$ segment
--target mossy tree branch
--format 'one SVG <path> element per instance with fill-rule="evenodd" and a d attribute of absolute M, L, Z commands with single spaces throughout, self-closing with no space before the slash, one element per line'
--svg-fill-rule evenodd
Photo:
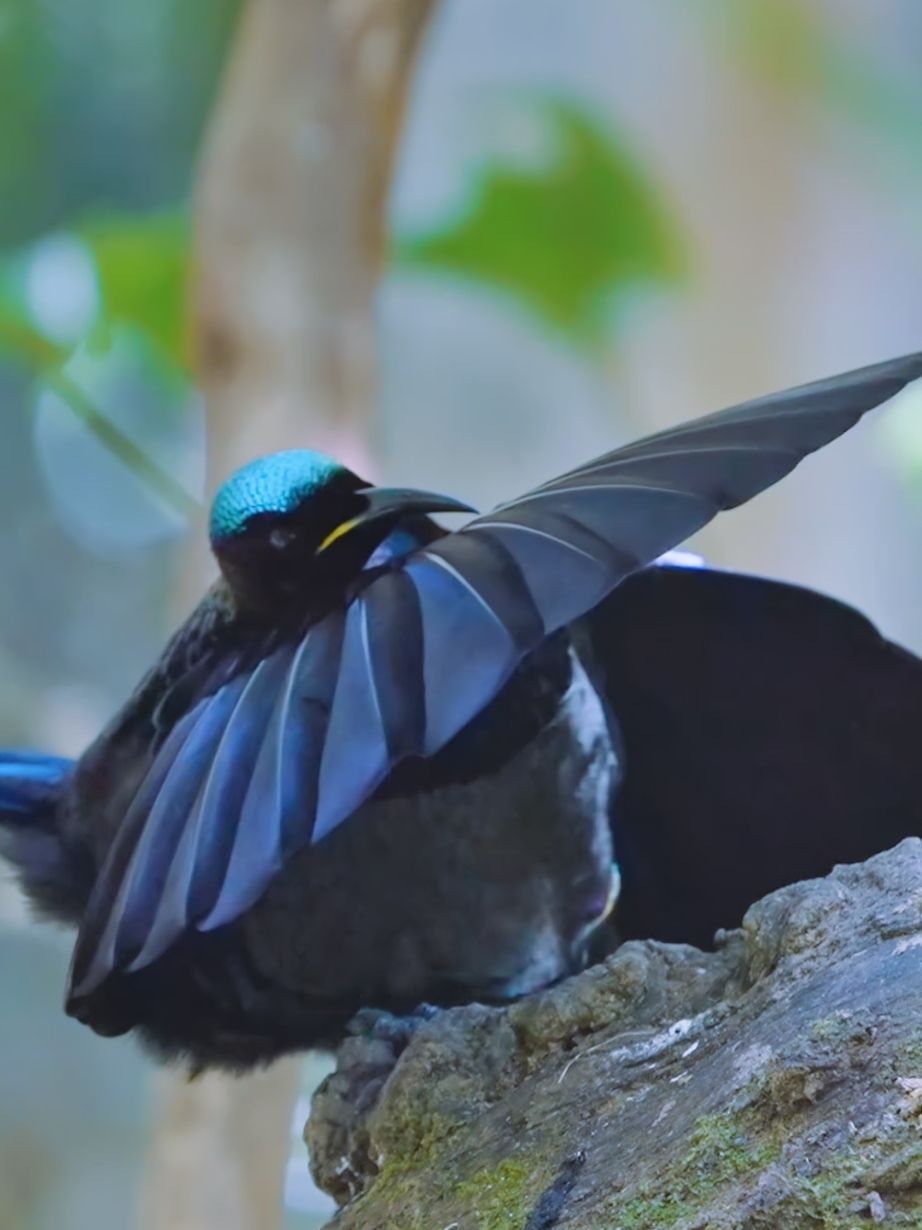
<path fill-rule="evenodd" d="M 404 1037 L 385 1019 L 343 1044 L 338 1070 L 316 1094 L 308 1134 L 317 1179 L 344 1204 L 336 1230 L 423 1230 L 452 1226 L 460 1230 L 599 1230 L 841 1230 L 881 1221 L 892 1227 L 920 1225 L 922 1207 L 922 841 L 913 838 L 861 865 L 837 868 L 828 878 L 787 887 L 751 907 L 741 930 L 727 934 L 715 953 L 649 941 L 627 943 L 600 967 L 504 1010 L 474 1006 L 440 1014 Z"/>

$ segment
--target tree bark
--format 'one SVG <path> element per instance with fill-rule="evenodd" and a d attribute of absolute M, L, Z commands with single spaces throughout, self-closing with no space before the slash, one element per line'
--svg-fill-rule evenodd
<path fill-rule="evenodd" d="M 434 0 L 249 0 L 202 154 L 194 216 L 196 271 L 194 325 L 199 381 L 206 398 L 211 492 L 235 467 L 256 456 L 301 445 L 325 450 L 369 476 L 374 473 L 374 295 L 384 253 L 387 194 L 413 63 Z M 269 1230 L 280 1222 L 282 1185 L 299 1064 L 293 1060 L 243 1080 L 210 1075 L 190 1085 L 177 1073 L 163 1077 L 159 1117 L 144 1183 L 141 1220 L 145 1230 Z M 214 572 L 202 524 L 189 548 L 176 606 L 182 614 L 199 598 Z"/>
<path fill-rule="evenodd" d="M 341 1047 L 338 1070 L 316 1093 L 307 1133 L 317 1180 L 345 1206 L 336 1219 L 337 1230 L 442 1230 L 547 1230 L 561 1223 L 574 1230 L 851 1230 L 880 1221 L 894 1227 L 922 1225 L 922 840 L 912 838 L 861 865 L 838 867 L 829 877 L 784 888 L 751 907 L 740 930 L 724 934 L 715 953 L 649 941 L 627 943 L 604 963 L 554 989 L 503 1009 L 474 1006 L 445 1012 L 414 1029 L 380 1016 Z"/>

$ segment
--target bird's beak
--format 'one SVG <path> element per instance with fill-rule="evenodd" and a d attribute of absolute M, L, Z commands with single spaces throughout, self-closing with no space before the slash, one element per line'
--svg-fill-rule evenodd
<path fill-rule="evenodd" d="M 407 514 L 425 514 L 441 512 L 464 512 L 475 513 L 479 510 L 463 502 L 444 495 L 407 488 L 387 487 L 368 487 L 358 493 L 369 502 L 361 514 L 344 522 L 335 528 L 320 545 L 318 553 L 323 551 L 354 528 L 382 518 Z"/>

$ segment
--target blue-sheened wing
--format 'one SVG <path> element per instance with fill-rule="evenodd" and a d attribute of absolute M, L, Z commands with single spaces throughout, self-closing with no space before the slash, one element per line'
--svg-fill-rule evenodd
<path fill-rule="evenodd" d="M 254 904 L 293 851 L 325 838 L 366 799 L 403 758 L 436 753 L 490 702 L 526 655 L 549 634 L 588 613 L 625 578 L 690 536 L 722 510 L 737 506 L 783 477 L 807 454 L 821 447 L 922 374 L 922 355 L 915 355 L 725 410 L 621 448 L 534 490 L 377 573 L 345 608 L 334 611 L 296 643 L 284 644 L 191 707 L 164 741 L 119 830 L 81 928 L 72 972 L 71 1007 L 116 972 L 135 972 L 159 958 L 186 930 L 225 926 Z"/>
<path fill-rule="evenodd" d="M 503 552 L 509 561 L 506 575 L 516 583 L 506 596 L 515 605 L 526 590 L 531 612 L 539 615 L 545 636 L 589 612 L 628 575 L 645 566 L 704 526 L 720 511 L 738 506 L 788 474 L 802 459 L 853 426 L 861 416 L 922 375 L 922 353 L 732 407 L 620 448 L 505 504 L 414 556 L 407 570 L 415 576 L 434 562 L 458 572 L 474 588 L 488 569 L 495 575 L 497 557 Z M 432 678 L 426 678 L 427 727 L 426 754 L 431 754 L 483 707 L 522 657 L 491 630 L 489 645 L 478 642 L 476 685 L 469 674 L 472 652 L 452 653 L 448 639 Z M 516 646 L 528 638 L 510 638 Z"/>

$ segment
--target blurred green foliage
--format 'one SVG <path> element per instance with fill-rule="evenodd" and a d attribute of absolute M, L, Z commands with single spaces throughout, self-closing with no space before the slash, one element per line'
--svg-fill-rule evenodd
<path fill-rule="evenodd" d="M 41 5 L 32 0 L 19 0 L 15 4 L 7 2 L 0 10 L 0 245 L 18 241 L 47 227 L 52 219 L 56 172 L 54 165 L 42 152 L 51 149 L 52 110 L 55 73 L 55 56 L 50 27 Z"/>
<path fill-rule="evenodd" d="M 192 377 L 188 295 L 190 256 L 187 206 L 194 157 L 242 2 L 235 0 L 0 0 L 0 349 L 67 396 L 68 403 L 122 459 L 163 494 L 170 486 L 76 386 L 69 389 L 62 368 L 82 337 L 67 345 L 43 332 L 22 292 L 23 254 L 31 241 L 58 230 L 77 236 L 86 244 L 94 263 L 99 302 L 89 341 L 99 350 L 120 326 L 140 330 L 151 343 L 152 362 L 190 381 Z M 618 334 L 620 310 L 638 288 L 679 286 L 690 264 L 682 230 L 652 176 L 618 135 L 573 101 L 534 99 L 530 110 L 546 136 L 547 157 L 529 166 L 493 157 L 475 174 L 466 206 L 456 216 L 428 230 L 395 238 L 392 257 L 400 265 L 471 279 L 505 293 L 545 326 L 579 346 L 598 350 Z M 834 32 L 813 0 L 707 0 L 697 11 L 723 39 L 736 60 L 791 99 L 819 101 L 851 120 L 876 125 L 912 147 L 916 159 L 922 149 L 922 94 L 879 69 L 873 55 Z M 178 488 L 170 502 L 189 506 Z"/>
<path fill-rule="evenodd" d="M 98 309 L 89 326 L 96 349 L 104 349 L 114 326 L 127 325 L 139 329 L 153 345 L 162 362 L 191 377 L 189 345 L 188 286 L 191 261 L 188 217 L 182 210 L 144 214 L 100 214 L 76 225 L 72 234 L 84 243 L 92 262 L 99 295 Z M 16 248 L 0 258 L 0 350 L 38 370 L 62 365 L 74 347 L 56 343 L 47 337 L 29 304 L 25 283 L 30 253 Z"/>
<path fill-rule="evenodd" d="M 190 335 L 188 313 L 188 287 L 191 262 L 189 222 L 184 210 L 145 214 L 97 216 L 78 228 L 77 233 L 87 244 L 93 256 L 99 285 L 103 321 L 107 324 L 129 324 L 140 328 L 157 346 L 165 361 L 191 374 Z"/>
<path fill-rule="evenodd" d="M 469 207 L 458 217 L 429 233 L 404 239 L 394 247 L 398 263 L 453 273 L 485 282 L 512 295 L 553 328 L 580 343 L 598 344 L 604 339 L 620 294 L 643 283 L 677 283 L 688 266 L 681 237 L 651 177 L 624 144 L 590 115 L 570 102 L 542 101 L 535 108 L 549 138 L 551 156 L 540 166 L 519 169 L 493 160 L 480 170 Z"/>
<path fill-rule="evenodd" d="M 816 0 L 708 0 L 703 9 L 713 28 L 720 32 L 734 59 L 789 100 L 820 104 L 830 114 L 871 129 L 888 142 L 893 143 L 917 165 L 922 157 L 922 78 L 910 79 L 887 70 L 874 48 L 842 35 L 847 23 L 833 23 Z"/>
<path fill-rule="evenodd" d="M 77 231 L 91 253 L 99 290 L 99 307 L 87 330 L 94 349 L 107 351 L 119 325 L 139 331 L 154 375 L 173 380 L 179 375 L 190 380 L 186 294 L 189 265 L 188 225 L 183 214 L 98 217 Z M 180 515 L 191 516 L 199 503 L 96 405 L 87 390 L 67 370 L 67 363 L 82 338 L 67 346 L 49 338 L 29 308 L 22 271 L 27 259 L 17 251 L 0 264 L 0 350 L 29 370 L 38 383 L 53 389 L 106 448 Z"/>
<path fill-rule="evenodd" d="M 98 209 L 139 212 L 170 207 L 188 198 L 192 166 L 243 0 L 4 0 L 0 5 L 0 247 L 8 249 L 53 230 L 72 228 L 75 221 Z"/>
<path fill-rule="evenodd" d="M 60 231 L 81 238 L 93 256 L 100 308 L 91 324 L 91 344 L 103 351 L 117 327 L 138 328 L 150 342 L 151 362 L 188 379 L 191 371 L 186 290 L 189 266 L 188 201 L 193 161 L 243 0 L 6 0 L 0 3 L 0 351 L 57 391 L 118 458 L 180 511 L 188 512 L 191 500 L 169 476 L 161 472 L 63 370 L 69 357 L 85 338 L 64 342 L 48 335 L 30 308 L 25 285 L 30 243 Z"/>
<path fill-rule="evenodd" d="M 541 167 L 522 169 L 495 161 L 484 168 L 475 186 L 472 210 L 434 233 L 403 238 L 393 246 L 396 262 L 471 277 L 513 295 L 545 323 L 579 344 L 599 345 L 610 335 L 613 315 L 623 292 L 646 283 L 676 283 L 688 264 L 678 230 L 639 161 L 592 117 L 572 103 L 543 100 L 534 109 L 547 133 L 552 156 Z M 189 309 L 190 231 L 187 211 L 178 203 L 164 210 L 97 210 L 69 219 L 69 231 L 86 245 L 95 273 L 99 307 L 86 333 L 94 350 L 104 351 L 115 330 L 125 325 L 138 330 L 149 340 L 154 361 L 192 380 Z M 14 248 L 0 265 L 0 347 L 53 387 L 105 445 L 140 478 L 179 511 L 187 514 L 193 501 L 95 406 L 86 391 L 63 371 L 71 349 L 48 337 L 29 308 L 22 273 L 29 252 Z"/>

